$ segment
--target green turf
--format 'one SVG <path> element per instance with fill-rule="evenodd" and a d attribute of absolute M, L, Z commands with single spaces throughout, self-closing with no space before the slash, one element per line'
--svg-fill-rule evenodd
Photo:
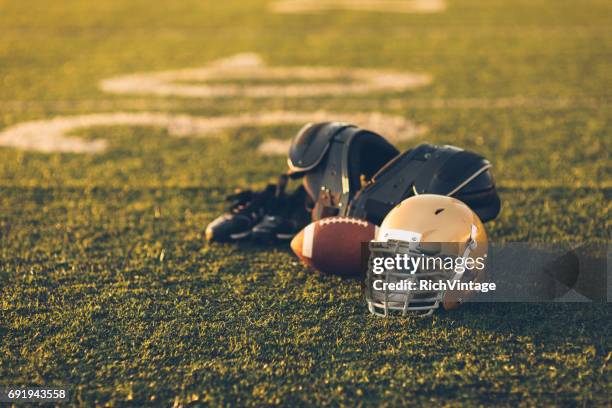
<path fill-rule="evenodd" d="M 108 138 L 111 149 L 100 155 L 46 154 L 0 148 L 0 384 L 35 385 L 70 384 L 75 405 L 121 405 L 209 403 L 213 405 L 427 405 L 530 405 L 610 406 L 612 312 L 609 305 L 472 305 L 425 320 L 381 320 L 368 315 L 358 282 L 318 276 L 301 266 L 286 247 L 264 248 L 252 245 L 206 245 L 201 238 L 205 225 L 223 210 L 223 196 L 236 187 L 259 186 L 284 169 L 285 159 L 258 157 L 254 148 L 267 137 L 289 138 L 300 126 L 274 126 L 221 132 L 216 139 L 170 138 L 164 130 L 141 127 L 92 128 L 78 133 L 86 138 Z M 447 12 L 429 15 L 353 12 L 282 16 L 266 13 L 265 2 L 238 0 L 220 2 L 70 1 L 0 1 L 0 129 L 27 120 L 82 113 L 144 110 L 209 115 L 278 110 L 380 111 L 403 116 L 428 127 L 430 132 L 400 147 L 424 141 L 451 143 L 478 151 L 492 161 L 504 204 L 500 218 L 486 226 L 495 242 L 610 240 L 610 78 L 612 47 L 612 8 L 607 1 L 450 1 Z M 383 68 L 431 73 L 432 85 L 411 92 L 302 99 L 236 99 L 199 100 L 107 95 L 98 89 L 97 81 L 115 75 L 199 66 L 241 52 L 256 52 L 272 65 L 293 65 Z M 521 97 L 525 105 L 497 106 L 487 101 Z"/>

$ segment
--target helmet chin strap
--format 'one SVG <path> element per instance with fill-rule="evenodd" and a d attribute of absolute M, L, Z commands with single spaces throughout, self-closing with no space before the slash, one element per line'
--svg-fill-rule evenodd
<path fill-rule="evenodd" d="M 475 238 L 477 234 L 477 227 L 474 225 L 472 225 L 470 235 L 468 240 L 464 251 L 461 258 L 466 259 L 473 250 L 477 248 L 477 243 Z M 465 270 L 461 272 L 456 271 L 453 279 L 457 280 L 462 278 L 463 274 L 464 274 Z"/>

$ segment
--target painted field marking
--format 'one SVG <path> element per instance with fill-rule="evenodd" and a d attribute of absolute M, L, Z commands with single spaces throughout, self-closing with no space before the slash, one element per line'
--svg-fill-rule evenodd
<path fill-rule="evenodd" d="M 610 105 L 604 98 L 586 97 L 541 97 L 507 96 L 505 97 L 465 97 L 443 98 L 395 98 L 385 99 L 384 106 L 389 109 L 396 110 L 414 109 L 495 110 L 513 108 L 534 108 L 552 110 L 583 108 L 596 109 L 605 108 Z M 214 100 L 210 99 L 156 99 L 144 96 L 137 98 L 115 99 L 86 99 L 52 100 L 45 101 L 37 100 L 0 100 L 0 110 L 16 112 L 30 112 L 34 110 L 94 110 L 112 111 L 117 110 L 138 110 L 142 111 L 153 110 L 160 110 L 158 111 L 200 108 L 208 108 L 213 106 Z M 367 105 L 371 102 L 366 99 L 361 101 L 361 105 Z M 379 106 L 380 102 L 376 101 L 371 106 Z"/>
<path fill-rule="evenodd" d="M 151 126 L 166 128 L 170 135 L 176 137 L 213 137 L 225 130 L 248 126 L 261 126 L 294 124 L 301 125 L 308 122 L 329 121 L 333 120 L 354 123 L 366 128 L 375 129 L 394 141 L 407 140 L 426 132 L 426 127 L 417 125 L 400 116 L 377 113 L 351 113 L 274 111 L 262 113 L 253 113 L 207 117 L 149 112 L 133 113 L 127 112 L 105 113 L 69 116 L 61 116 L 50 119 L 29 121 L 12 126 L 0 131 L 0 146 L 11 147 L 42 152 L 101 153 L 107 149 L 108 143 L 106 139 L 87 140 L 71 134 L 87 128 L 99 126 Z M 263 142 L 258 148 L 259 152 L 269 155 L 284 155 L 288 152 L 289 140 L 272 139 Z"/>
<path fill-rule="evenodd" d="M 447 3 L 443 0 L 280 0 L 273 2 L 270 6 L 270 11 L 277 13 L 313 13 L 334 10 L 348 10 L 357 11 L 380 12 L 419 13 L 435 13 L 444 11 Z"/>
<path fill-rule="evenodd" d="M 201 68 L 157 72 L 127 75 L 106 79 L 100 82 L 100 87 L 104 92 L 120 94 L 168 96 L 194 98 L 240 97 L 245 98 L 305 98 L 326 95 L 366 94 L 371 92 L 402 91 L 429 84 L 432 80 L 430 75 L 369 69 L 356 69 L 321 67 L 267 67 L 257 54 L 245 53 L 214 61 Z M 87 140 L 72 134 L 87 128 L 98 126 L 153 126 L 166 128 L 171 136 L 209 137 L 224 130 L 247 126 L 258 126 L 292 124 L 302 125 L 308 122 L 329 121 L 341 121 L 353 123 L 379 132 L 395 141 L 406 140 L 426 132 L 426 127 L 416 125 L 403 117 L 376 112 L 356 113 L 275 111 L 258 113 L 254 112 L 210 117 L 150 112 L 123 112 L 99 113 L 58 117 L 21 123 L 0 131 L 0 146 L 5 146 L 43 152 L 100 153 L 107 149 L 108 143 L 106 139 Z M 270 155 L 286 154 L 289 146 L 289 140 L 265 140 L 258 148 L 259 153 Z M 284 80 L 288 79 L 318 81 L 271 85 L 243 83 L 250 80 Z M 213 81 L 230 81 L 221 83 Z"/>
<path fill-rule="evenodd" d="M 431 84 L 432 78 L 427 74 L 374 69 L 296 66 L 292 67 L 268 67 L 257 54 L 245 53 L 211 62 L 202 68 L 186 69 L 124 75 L 106 79 L 100 82 L 100 88 L 105 92 L 117 94 L 170 96 L 192 98 L 240 97 L 255 98 L 303 98 L 334 95 L 366 94 L 376 92 L 404 91 Z M 291 79 L 313 81 L 308 83 L 270 84 L 210 83 L 205 82 L 231 80 L 235 81 L 246 80 L 286 80 Z"/>

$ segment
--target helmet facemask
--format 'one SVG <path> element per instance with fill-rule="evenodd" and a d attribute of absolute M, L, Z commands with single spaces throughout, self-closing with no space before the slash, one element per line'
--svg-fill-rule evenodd
<path fill-rule="evenodd" d="M 478 216 L 465 204 L 453 198 L 439 195 L 422 194 L 408 198 L 392 209 L 382 222 L 374 241 L 370 242 L 371 254 L 366 275 L 366 298 L 370 312 L 387 317 L 392 312 L 406 316 L 410 311 L 420 315 L 429 315 L 442 304 L 445 310 L 456 308 L 475 292 L 474 285 L 485 278 L 485 264 L 488 245 L 486 233 Z M 385 258 L 395 257 L 395 263 Z"/>
<path fill-rule="evenodd" d="M 422 317 L 431 315 L 444 300 L 446 290 L 435 290 L 431 288 L 422 288 L 421 282 L 435 282 L 460 280 L 465 272 L 465 268 L 445 268 L 449 261 L 454 265 L 465 265 L 465 261 L 457 262 L 459 258 L 467 258 L 476 241 L 471 240 L 466 243 L 443 243 L 393 240 L 389 240 L 385 242 L 373 241 L 369 243 L 370 255 L 365 282 L 365 294 L 370 312 L 376 315 L 384 317 L 394 314 L 405 316 L 410 313 Z M 397 269 L 397 264 L 390 268 L 383 267 L 381 273 L 379 264 L 378 274 L 374 264 L 376 258 L 392 258 L 397 259 L 398 255 L 405 269 Z M 390 283 L 397 285 L 394 289 L 389 288 Z M 398 283 L 405 282 L 397 289 Z M 414 258 L 415 262 L 410 261 Z"/>

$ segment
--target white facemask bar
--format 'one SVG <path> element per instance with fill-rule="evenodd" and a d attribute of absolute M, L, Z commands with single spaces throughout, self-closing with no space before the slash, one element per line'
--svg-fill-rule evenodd
<path fill-rule="evenodd" d="M 478 231 L 477 227 L 472 224 L 471 229 L 470 236 L 468 240 L 464 251 L 461 257 L 465 259 L 469 257 L 469 255 L 473 250 L 477 248 L 476 236 Z M 465 271 L 460 272 L 456 271 L 455 275 L 453 279 L 457 280 L 461 279 Z"/>

